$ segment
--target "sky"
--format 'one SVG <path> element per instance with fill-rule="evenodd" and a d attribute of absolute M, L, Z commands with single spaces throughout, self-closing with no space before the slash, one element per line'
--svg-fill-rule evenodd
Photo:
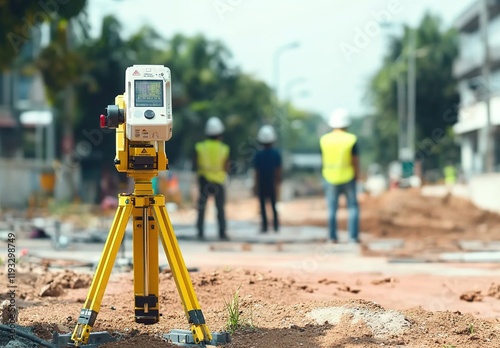
<path fill-rule="evenodd" d="M 239 67 L 242 71 L 268 83 L 272 87 L 278 86 L 278 93 L 282 99 L 287 98 L 297 107 L 316 112 L 326 118 L 335 108 L 346 108 L 352 116 L 359 116 L 370 112 L 370 106 L 365 97 L 369 80 L 381 65 L 387 47 L 389 35 L 401 32 L 401 24 L 417 25 L 427 10 L 442 17 L 444 27 L 452 26 L 454 20 L 472 4 L 474 0 L 244 0 L 89 0 L 89 16 L 94 35 L 99 33 L 102 18 L 109 14 L 118 14 L 126 37 L 146 24 L 154 27 L 163 37 L 168 38 L 179 32 L 188 35 L 202 34 L 211 39 L 221 40 L 233 54 L 232 64 Z M 381 26 L 382 22 L 392 24 Z"/>

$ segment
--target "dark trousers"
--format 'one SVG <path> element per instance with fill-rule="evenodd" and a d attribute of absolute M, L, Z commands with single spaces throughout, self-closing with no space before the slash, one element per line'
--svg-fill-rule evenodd
<path fill-rule="evenodd" d="M 204 177 L 199 177 L 199 185 L 198 210 L 198 217 L 197 221 L 198 237 L 204 237 L 204 221 L 205 209 L 207 201 L 210 196 L 214 196 L 217 212 L 217 216 L 219 228 L 219 238 L 226 238 L 226 225 L 224 209 L 225 199 L 225 195 L 224 186 L 220 184 L 208 182 Z"/>
<path fill-rule="evenodd" d="M 269 200 L 272 208 L 273 215 L 273 219 L 274 231 L 278 231 L 279 227 L 278 213 L 276 207 L 276 190 L 272 187 L 268 187 L 266 188 L 261 188 L 258 193 L 259 197 L 261 216 L 261 220 L 262 224 L 261 227 L 263 232 L 267 232 L 268 226 L 267 216 L 266 211 L 266 201 Z"/>

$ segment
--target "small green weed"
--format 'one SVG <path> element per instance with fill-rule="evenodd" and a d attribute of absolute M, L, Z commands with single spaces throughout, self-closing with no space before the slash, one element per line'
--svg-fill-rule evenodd
<path fill-rule="evenodd" d="M 253 310 L 251 310 L 250 317 L 244 319 L 243 312 L 240 308 L 240 298 L 239 294 L 241 287 L 241 285 L 231 297 L 230 302 L 224 299 L 225 305 L 226 310 L 228 314 L 228 317 L 226 325 L 226 330 L 231 334 L 237 330 L 242 328 L 247 327 L 253 328 Z"/>

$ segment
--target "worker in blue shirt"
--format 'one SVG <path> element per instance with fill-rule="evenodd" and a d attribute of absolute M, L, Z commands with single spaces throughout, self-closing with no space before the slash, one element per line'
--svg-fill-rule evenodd
<path fill-rule="evenodd" d="M 272 207 L 274 231 L 278 233 L 279 227 L 278 213 L 276 206 L 277 198 L 281 181 L 282 169 L 281 156 L 278 150 L 272 146 L 276 140 L 276 133 L 272 126 L 268 125 L 264 125 L 260 129 L 258 133 L 257 139 L 263 148 L 257 152 L 254 162 L 255 174 L 255 192 L 259 198 L 261 215 L 261 232 L 266 233 L 268 229 L 268 223 L 266 213 L 266 201 L 270 201 Z"/>

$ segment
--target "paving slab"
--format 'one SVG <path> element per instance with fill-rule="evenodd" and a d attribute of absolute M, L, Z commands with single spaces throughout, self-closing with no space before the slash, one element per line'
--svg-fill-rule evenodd
<path fill-rule="evenodd" d="M 466 252 L 446 253 L 439 254 L 438 261 L 456 262 L 479 263 L 500 263 L 500 251 L 484 251 L 482 252 Z"/>
<path fill-rule="evenodd" d="M 458 243 L 461 249 L 465 251 L 500 251 L 500 241 L 493 241 L 487 242 L 479 240 L 460 240 Z"/>
<path fill-rule="evenodd" d="M 382 239 L 378 240 L 373 240 L 366 243 L 367 244 L 367 248 L 372 251 L 391 251 L 404 246 L 405 241 L 402 239 Z"/>

